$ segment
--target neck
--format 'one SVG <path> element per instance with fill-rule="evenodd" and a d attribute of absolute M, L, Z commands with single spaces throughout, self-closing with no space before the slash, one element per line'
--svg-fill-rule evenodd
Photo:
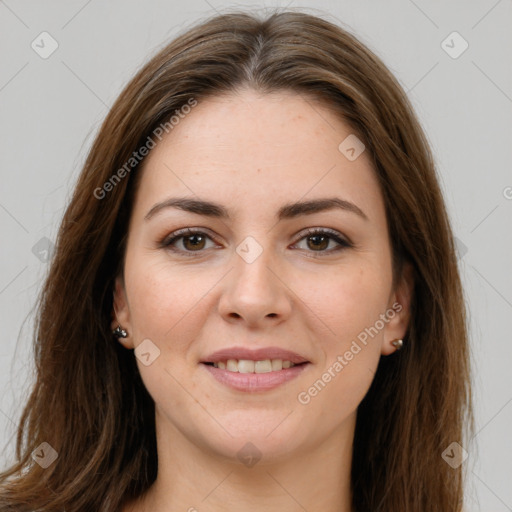
<path fill-rule="evenodd" d="M 345 421 L 343 425 L 319 446 L 315 446 L 282 460 L 265 463 L 261 461 L 249 468 L 237 461 L 228 460 L 188 440 L 162 418 L 157 418 L 158 474 L 156 481 L 143 497 L 126 508 L 124 512 L 161 512 L 172 510 L 195 512 L 239 511 L 250 512 L 264 510 L 270 512 L 278 511 L 319 510 L 327 512 L 351 512 L 350 477 L 355 414 Z"/>

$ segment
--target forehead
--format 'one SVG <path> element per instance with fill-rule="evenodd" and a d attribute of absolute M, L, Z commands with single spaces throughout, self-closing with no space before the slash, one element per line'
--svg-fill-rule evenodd
<path fill-rule="evenodd" d="M 312 98 L 289 91 L 282 91 L 264 94 L 249 90 L 240 90 L 235 92 L 201 101 L 179 120 L 150 153 L 144 163 L 137 203 L 149 208 L 151 202 L 164 199 L 166 195 L 177 194 L 213 198 L 224 203 L 237 203 L 235 210 L 254 205 L 261 209 L 279 202 L 339 194 L 371 211 L 382 214 L 383 208 L 379 187 L 368 155 L 364 152 L 354 160 L 350 160 L 338 147 L 348 137 L 354 137 L 352 128 L 327 106 Z"/>

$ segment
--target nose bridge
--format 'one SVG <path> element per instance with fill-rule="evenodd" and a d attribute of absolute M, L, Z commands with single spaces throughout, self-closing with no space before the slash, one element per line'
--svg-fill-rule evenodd
<path fill-rule="evenodd" d="M 236 248 L 234 280 L 236 285 L 239 285 L 239 292 L 242 296 L 252 294 L 264 294 L 269 293 L 273 287 L 274 275 L 269 268 L 274 260 L 272 253 L 272 248 L 267 242 L 264 247 L 254 236 L 247 236 Z"/>
<path fill-rule="evenodd" d="M 264 246 L 254 236 L 247 236 L 236 248 L 236 253 L 233 258 L 234 268 L 229 277 L 227 287 L 224 291 L 221 301 L 221 311 L 224 315 L 242 317 L 253 322 L 269 316 L 284 316 L 289 310 L 289 303 L 286 292 L 286 288 L 276 276 L 275 261 L 273 250 L 268 244 Z"/>

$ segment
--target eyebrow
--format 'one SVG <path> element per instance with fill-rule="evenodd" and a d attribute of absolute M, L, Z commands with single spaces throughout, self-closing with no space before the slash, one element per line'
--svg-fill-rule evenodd
<path fill-rule="evenodd" d="M 286 204 L 279 209 L 276 216 L 278 221 L 292 219 L 302 215 L 308 215 L 334 209 L 339 209 L 353 213 L 366 220 L 369 220 L 367 216 L 358 206 L 351 202 L 346 200 L 334 197 L 335 198 L 323 198 Z M 174 208 L 201 215 L 216 218 L 229 220 L 233 217 L 226 208 L 220 204 L 208 201 L 177 197 L 179 198 L 169 198 L 154 205 L 145 216 L 145 220 L 148 220 L 163 210 L 169 208 Z"/>

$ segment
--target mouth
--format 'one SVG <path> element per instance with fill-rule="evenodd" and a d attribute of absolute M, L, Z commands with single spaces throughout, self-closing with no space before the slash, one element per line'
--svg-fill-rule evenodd
<path fill-rule="evenodd" d="M 228 360 L 215 362 L 206 362 L 204 364 L 235 373 L 253 373 L 260 374 L 285 370 L 297 366 L 308 364 L 308 362 L 294 363 L 289 360 L 275 359 L 254 360 L 244 359 L 237 360 L 235 359 L 226 359 Z"/>
<path fill-rule="evenodd" d="M 238 391 L 251 392 L 267 391 L 275 388 L 287 382 L 301 374 L 312 363 L 303 357 L 293 352 L 273 347 L 263 349 L 251 350 L 240 347 L 236 347 L 215 352 L 199 363 L 217 380 L 222 384 Z"/>

